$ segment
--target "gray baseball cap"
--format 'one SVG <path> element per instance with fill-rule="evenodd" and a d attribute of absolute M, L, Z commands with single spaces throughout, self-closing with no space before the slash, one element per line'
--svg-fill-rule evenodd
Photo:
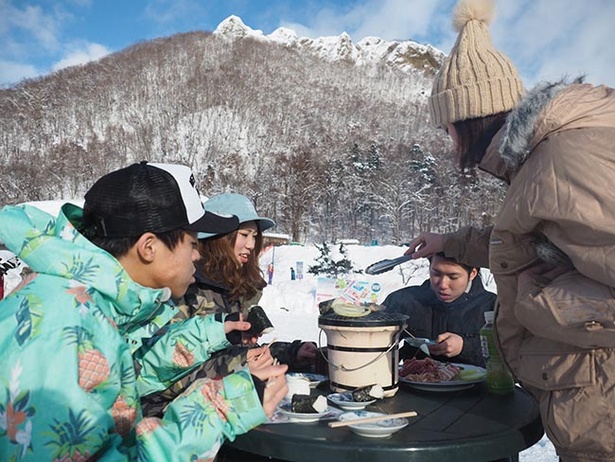
<path fill-rule="evenodd" d="M 210 197 L 203 205 L 205 211 L 221 216 L 236 216 L 239 220 L 239 224 L 255 221 L 259 227 L 260 233 L 275 226 L 275 222 L 268 218 L 259 216 L 256 211 L 255 206 L 249 198 L 241 194 L 235 193 L 224 193 Z M 198 239 L 203 239 L 215 236 L 223 233 L 202 232 L 198 234 Z"/>

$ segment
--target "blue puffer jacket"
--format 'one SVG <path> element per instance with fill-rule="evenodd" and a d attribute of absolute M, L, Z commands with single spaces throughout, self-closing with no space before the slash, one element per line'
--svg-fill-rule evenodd
<path fill-rule="evenodd" d="M 6 206 L 0 212 L 0 240 L 34 271 L 34 278 L 0 302 L 0 460 L 64 461 L 94 458 L 107 461 L 137 460 L 148 461 L 196 460 L 213 458 L 226 437 L 232 439 L 267 420 L 249 372 L 244 370 L 218 381 L 204 379 L 171 404 L 162 419 L 142 418 L 139 400 L 144 394 L 163 389 L 207 360 L 212 352 L 228 346 L 223 325 L 212 317 L 199 317 L 159 330 L 178 311 L 169 301 L 170 289 L 148 289 L 134 282 L 116 259 L 90 242 L 74 228 L 82 216 L 82 209 L 66 203 L 57 219 L 31 206 Z"/>

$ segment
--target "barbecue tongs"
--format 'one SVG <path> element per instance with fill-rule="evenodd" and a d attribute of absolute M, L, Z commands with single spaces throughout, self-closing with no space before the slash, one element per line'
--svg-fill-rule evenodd
<path fill-rule="evenodd" d="M 370 265 L 365 269 L 365 273 L 371 275 L 375 275 L 383 273 L 388 271 L 392 269 L 396 266 L 412 259 L 412 255 L 405 255 L 392 259 L 385 259 L 377 262 Z"/>

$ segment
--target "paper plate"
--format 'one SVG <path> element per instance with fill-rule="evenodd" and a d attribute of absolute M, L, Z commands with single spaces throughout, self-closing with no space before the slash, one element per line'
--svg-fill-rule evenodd
<path fill-rule="evenodd" d="M 409 345 L 416 348 L 419 348 L 424 345 L 436 345 L 437 343 L 435 340 L 427 338 L 407 337 L 402 339 L 404 340 L 403 341 Z"/>
<path fill-rule="evenodd" d="M 279 412 L 291 422 L 302 422 L 304 423 L 315 422 L 319 420 L 323 417 L 328 415 L 332 410 L 329 406 L 324 412 L 320 413 L 297 413 L 291 411 L 291 404 L 288 402 L 283 402 L 278 406 Z"/>
<path fill-rule="evenodd" d="M 374 403 L 377 399 L 368 400 L 370 401 L 358 402 L 353 400 L 351 392 L 346 392 L 342 393 L 333 393 L 328 395 L 327 399 L 340 408 L 346 410 L 357 410 L 364 409 L 368 405 Z"/>
<path fill-rule="evenodd" d="M 355 433 L 361 436 L 375 438 L 385 438 L 390 436 L 408 425 L 408 420 L 405 418 L 390 418 L 392 419 L 381 420 L 376 422 L 366 423 L 361 423 L 348 425 L 348 428 Z M 341 421 L 345 421 L 354 420 L 362 418 L 381 416 L 386 414 L 376 412 L 364 411 L 354 411 L 341 414 L 338 418 Z"/>

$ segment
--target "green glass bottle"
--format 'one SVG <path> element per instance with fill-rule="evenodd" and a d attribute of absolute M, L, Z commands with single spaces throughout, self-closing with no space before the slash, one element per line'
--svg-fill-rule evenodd
<path fill-rule="evenodd" d="M 486 377 L 486 384 L 489 392 L 498 395 L 506 395 L 514 392 L 514 380 L 506 365 L 502 360 L 496 347 L 493 332 L 494 311 L 484 312 L 485 324 L 480 330 L 481 346 L 483 355 L 485 359 L 487 372 Z"/>

